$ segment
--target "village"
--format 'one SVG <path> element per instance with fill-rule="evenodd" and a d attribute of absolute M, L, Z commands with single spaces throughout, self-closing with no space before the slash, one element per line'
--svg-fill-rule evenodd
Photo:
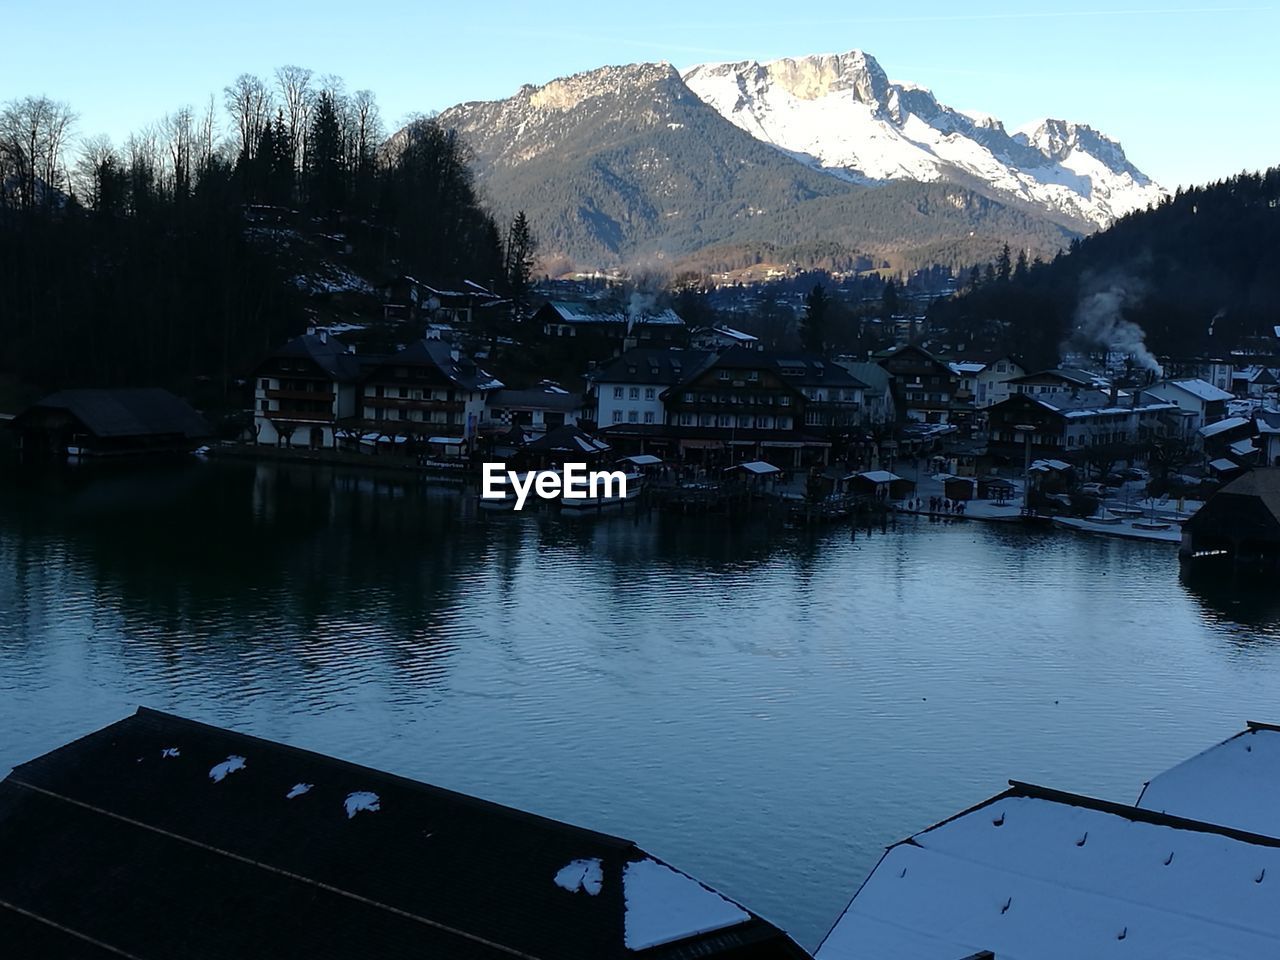
<path fill-rule="evenodd" d="M 1077 365 L 1030 371 L 1018 357 L 956 350 L 919 315 L 894 319 L 895 345 L 862 357 L 765 349 L 760 338 L 722 323 L 691 327 L 674 308 L 623 299 L 609 288 L 556 284 L 519 325 L 520 340 L 493 335 L 522 311 L 477 282 L 452 291 L 400 276 L 383 288 L 382 344 L 388 330 L 409 340 L 378 349 L 366 324 L 318 323 L 267 353 L 244 383 L 253 400 L 234 434 L 220 436 L 185 402 L 159 389 L 61 391 L 20 413 L 11 424 L 25 451 L 77 458 L 197 448 L 202 454 L 283 458 L 411 470 L 444 482 L 479 484 L 481 464 L 501 460 L 528 471 L 558 470 L 566 463 L 625 469 L 632 485 L 626 496 L 559 503 L 578 516 L 641 502 L 680 512 L 772 512 L 800 525 L 848 520 L 883 524 L 888 513 L 983 520 L 1043 522 L 1082 532 L 1183 544 L 1184 553 L 1199 553 L 1181 527 L 1212 492 L 1254 469 L 1280 464 L 1280 373 L 1265 356 L 1165 359 L 1166 377 L 1134 365 L 1131 357 L 1110 356 L 1096 370 Z M 577 377 L 505 382 L 489 370 L 531 344 L 558 364 L 583 360 Z"/>

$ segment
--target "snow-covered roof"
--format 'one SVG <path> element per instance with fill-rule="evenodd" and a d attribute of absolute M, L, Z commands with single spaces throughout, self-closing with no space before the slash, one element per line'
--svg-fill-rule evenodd
<path fill-rule="evenodd" d="M 1064 472 L 1071 469 L 1071 465 L 1063 461 L 1054 459 L 1038 459 L 1031 464 L 1029 470 L 1037 472 Z"/>
<path fill-rule="evenodd" d="M 741 469 L 752 474 L 763 475 L 767 475 L 781 472 L 780 468 L 764 461 L 752 461 L 738 464 L 728 469 Z"/>
<path fill-rule="evenodd" d="M 875 471 L 865 471 L 856 475 L 874 483 L 889 483 L 903 479 L 892 472 L 881 470 Z"/>
<path fill-rule="evenodd" d="M 1250 421 L 1244 418 L 1238 417 L 1231 417 L 1200 427 L 1199 434 L 1204 437 L 1210 437 L 1234 429 L 1247 425 Z"/>
<path fill-rule="evenodd" d="M 1250 455 L 1258 452 L 1251 439 L 1246 438 L 1230 444 L 1229 449 L 1234 454 L 1241 457 Z"/>
<path fill-rule="evenodd" d="M 948 365 L 953 372 L 959 375 L 970 375 L 982 372 L 989 365 L 985 363 L 977 362 L 959 361 L 961 362 L 949 362 Z"/>
<path fill-rule="evenodd" d="M 1223 401 L 1234 399 L 1234 395 L 1202 379 L 1190 379 L 1172 380 L 1168 381 L 1168 385 L 1177 388 L 1206 402 Z"/>
<path fill-rule="evenodd" d="M 1210 461 L 1208 464 L 1209 468 L 1219 473 L 1223 473 L 1241 469 L 1237 463 L 1225 458 L 1221 458 Z"/>
<path fill-rule="evenodd" d="M 714 332 L 735 340 L 746 343 L 752 342 L 756 342 L 759 338 L 749 334 L 724 325 L 717 325 L 712 328 Z"/>
<path fill-rule="evenodd" d="M 1280 911 L 1275 908 L 1280 882 L 1280 843 L 1116 804 L 1015 784 L 1012 790 L 890 848 L 817 951 L 817 960 L 891 957 L 895 960 L 954 960 L 986 950 L 998 957 L 1073 960 L 1084 958 L 1248 958 L 1280 955 Z"/>
<path fill-rule="evenodd" d="M 649 466 L 661 464 L 663 462 L 661 458 L 650 454 L 640 454 L 622 458 L 623 461 L 631 463 L 637 466 Z"/>
<path fill-rule="evenodd" d="M 1280 727 L 1250 722 L 1246 730 L 1161 773 L 1147 784 L 1137 802 L 1139 808 L 1222 825 L 1270 837 L 1280 837 Z"/>

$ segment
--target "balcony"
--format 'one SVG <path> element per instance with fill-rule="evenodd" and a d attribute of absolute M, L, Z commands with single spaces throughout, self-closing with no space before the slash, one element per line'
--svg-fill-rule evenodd
<path fill-rule="evenodd" d="M 313 391 L 314 390 L 268 389 L 259 393 L 268 400 L 287 401 L 298 400 L 316 402 L 331 402 L 333 395 L 332 389 L 326 384 L 326 389 Z"/>
<path fill-rule="evenodd" d="M 363 406 L 385 409 L 396 409 L 431 411 L 464 412 L 466 404 L 460 400 L 455 401 L 390 397 L 360 396 L 359 403 Z"/>

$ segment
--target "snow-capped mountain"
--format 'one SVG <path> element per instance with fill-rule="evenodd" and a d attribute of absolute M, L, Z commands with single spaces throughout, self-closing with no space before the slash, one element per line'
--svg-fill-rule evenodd
<path fill-rule="evenodd" d="M 1119 144 L 1088 126 L 1051 119 L 1040 120 L 1009 134 L 999 119 L 942 105 L 929 90 L 912 84 L 891 82 L 874 57 L 857 50 L 842 54 L 819 55 L 761 63 L 754 61 L 698 65 L 681 74 L 688 88 L 742 130 L 809 165 L 855 183 L 871 184 L 890 180 L 953 181 L 1013 197 L 1059 215 L 1105 227 L 1124 214 L 1156 203 L 1166 192 L 1129 162 Z"/>

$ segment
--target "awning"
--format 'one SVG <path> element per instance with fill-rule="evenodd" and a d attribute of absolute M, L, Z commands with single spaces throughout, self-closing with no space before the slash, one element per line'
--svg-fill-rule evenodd
<path fill-rule="evenodd" d="M 741 469 L 755 475 L 769 475 L 782 472 L 780 468 L 764 461 L 751 461 L 738 464 L 732 467 L 726 468 L 728 470 Z"/>
<path fill-rule="evenodd" d="M 622 458 L 623 461 L 631 463 L 638 466 L 648 466 L 661 464 L 663 461 L 658 457 L 648 454 L 640 454 Z"/>

